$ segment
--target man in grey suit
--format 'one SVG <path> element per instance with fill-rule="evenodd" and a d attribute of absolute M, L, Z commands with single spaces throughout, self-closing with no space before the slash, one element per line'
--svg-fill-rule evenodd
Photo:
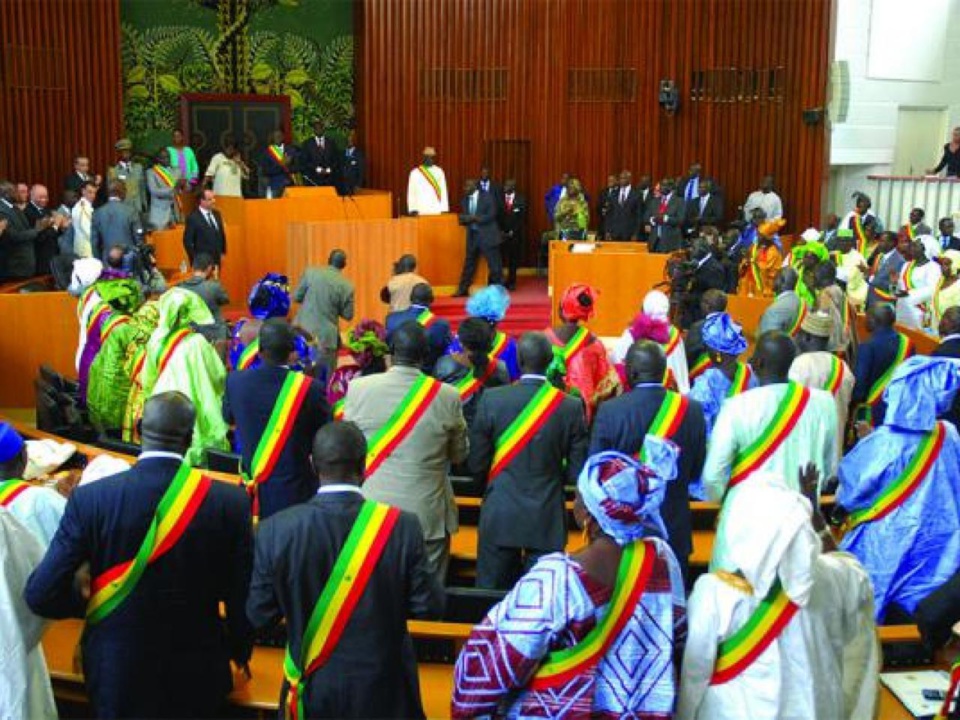
<path fill-rule="evenodd" d="M 789 332 L 798 319 L 801 309 L 801 301 L 796 292 L 798 277 L 797 271 L 790 267 L 785 267 L 779 271 L 774 283 L 775 300 L 764 312 L 759 322 L 758 336 L 772 330 Z"/>
<path fill-rule="evenodd" d="M 343 250 L 335 249 L 330 254 L 327 267 L 307 267 L 294 294 L 294 300 L 301 305 L 294 322 L 315 337 L 319 345 L 318 364 L 323 364 L 330 374 L 335 367 L 337 351 L 340 345 L 339 319 L 352 320 L 355 312 L 354 285 L 341 274 L 347 265 L 347 256 Z"/>
<path fill-rule="evenodd" d="M 458 392 L 453 386 L 440 383 L 435 395 L 409 432 L 366 479 L 362 489 L 367 498 L 394 506 L 417 515 L 423 530 L 428 568 L 442 584 L 445 580 L 451 534 L 458 530 L 457 510 L 448 473 L 449 465 L 465 461 L 468 449 L 467 429 Z M 344 420 L 356 423 L 369 442 L 393 417 L 415 383 L 424 376 L 420 370 L 427 345 L 426 330 L 415 321 L 410 321 L 395 330 L 391 338 L 393 365 L 384 373 L 356 378 L 350 383 L 345 400 Z"/>
<path fill-rule="evenodd" d="M 898 250 L 898 235 L 891 231 L 885 231 L 879 235 L 877 248 L 866 264 L 871 268 L 876 268 L 869 277 L 869 287 L 867 301 L 868 308 L 878 303 L 887 303 L 891 302 L 890 296 L 896 292 L 901 269 L 905 262 L 903 255 Z"/>
<path fill-rule="evenodd" d="M 94 210 L 91 222 L 91 244 L 93 256 L 105 262 L 110 249 L 116 246 L 122 247 L 126 253 L 140 243 L 143 232 L 139 216 L 125 201 L 126 187 L 120 180 L 110 182 L 108 189 L 108 202 Z"/>
<path fill-rule="evenodd" d="M 497 201 L 492 193 L 480 191 L 476 180 L 469 179 L 465 183 L 465 195 L 461 204 L 462 212 L 459 217 L 459 221 L 466 229 L 466 253 L 463 269 L 455 297 L 466 297 L 475 272 L 478 258 L 482 254 L 487 261 L 490 284 L 502 284 L 502 263 L 499 245 L 502 241 L 497 220 L 498 214 Z"/>
<path fill-rule="evenodd" d="M 542 332 L 524 333 L 518 344 L 519 364 L 523 374 L 516 385 L 488 390 L 481 397 L 470 433 L 470 468 L 479 482 L 486 486 L 479 523 L 477 587 L 509 590 L 540 556 L 565 549 L 567 535 L 564 484 L 575 484 L 586 456 L 588 439 L 582 402 L 567 395 L 543 425 L 495 477 L 489 477 L 498 440 L 548 381 L 544 375 L 553 358 L 552 344 Z"/>

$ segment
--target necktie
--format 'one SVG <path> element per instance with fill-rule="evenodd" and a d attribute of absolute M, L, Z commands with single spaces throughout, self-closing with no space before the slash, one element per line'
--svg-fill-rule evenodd
<path fill-rule="evenodd" d="M 506 196 L 506 208 L 508 212 L 511 212 L 513 208 L 513 196 L 514 195 L 510 194 Z"/>
<path fill-rule="evenodd" d="M 620 203 L 621 205 L 625 204 L 627 196 L 627 188 L 622 188 L 620 192 Z"/>
<path fill-rule="evenodd" d="M 470 204 L 470 215 L 475 215 L 476 211 L 476 197 L 475 195 L 471 195 Z"/>
<path fill-rule="evenodd" d="M 660 200 L 659 209 L 659 214 L 665 214 L 667 209 L 668 201 L 668 195 L 663 195 Z"/>
<path fill-rule="evenodd" d="M 208 223 L 215 231 L 218 227 L 212 212 L 206 211 L 204 213 Z"/>
<path fill-rule="evenodd" d="M 700 200 L 700 214 L 702 215 L 708 200 L 707 196 L 703 196 Z"/>

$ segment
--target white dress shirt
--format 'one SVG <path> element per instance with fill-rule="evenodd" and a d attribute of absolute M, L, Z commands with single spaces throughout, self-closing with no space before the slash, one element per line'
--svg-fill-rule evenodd
<path fill-rule="evenodd" d="M 752 209 L 759 208 L 764 210 L 767 220 L 774 220 L 782 217 L 783 213 L 782 202 L 779 196 L 773 191 L 766 193 L 760 190 L 751 193 L 744 204 L 743 209 L 744 219 L 749 222 L 751 218 Z"/>
<path fill-rule="evenodd" d="M 71 212 L 74 231 L 74 253 L 80 258 L 92 257 L 91 230 L 93 207 L 86 199 L 80 198 L 74 206 Z"/>

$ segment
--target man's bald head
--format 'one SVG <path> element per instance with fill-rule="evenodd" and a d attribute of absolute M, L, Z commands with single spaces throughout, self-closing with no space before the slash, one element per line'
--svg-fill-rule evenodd
<path fill-rule="evenodd" d="M 895 311 L 893 306 L 888 303 L 876 303 L 867 310 L 866 324 L 869 331 L 872 332 L 878 329 L 893 328 L 895 321 Z"/>
<path fill-rule="evenodd" d="M 314 437 L 312 448 L 312 463 L 321 485 L 336 483 L 348 483 L 358 485 L 362 482 L 365 468 L 367 445 L 365 437 L 356 424 L 348 422 L 325 423 Z"/>
<path fill-rule="evenodd" d="M 393 331 L 390 341 L 394 364 L 418 367 L 422 365 L 425 358 L 427 343 L 427 335 L 425 329 L 416 320 L 409 320 Z"/>
<path fill-rule="evenodd" d="M 711 288 L 704 292 L 701 298 L 701 308 L 705 315 L 716 312 L 722 312 L 726 311 L 728 300 L 726 293 L 720 289 Z"/>
<path fill-rule="evenodd" d="M 942 316 L 938 326 L 938 330 L 941 337 L 960 334 L 960 307 L 954 306 L 947 309 Z"/>
<path fill-rule="evenodd" d="M 284 365 L 288 363 L 291 355 L 295 349 L 296 332 L 284 318 L 270 318 L 262 323 L 259 333 L 259 351 L 262 361 L 272 365 Z"/>
<path fill-rule="evenodd" d="M 427 283 L 417 283 L 411 290 L 410 299 L 411 303 L 427 307 L 431 306 L 434 300 L 434 294 L 431 286 Z"/>
<path fill-rule="evenodd" d="M 141 424 L 142 447 L 144 451 L 166 451 L 184 454 L 191 444 L 196 417 L 196 412 L 193 404 L 187 396 L 177 391 L 171 391 L 155 395 L 147 400 L 144 406 Z"/>
<path fill-rule="evenodd" d="M 798 274 L 794 268 L 790 267 L 785 267 L 779 271 L 775 280 L 774 286 L 776 294 L 795 290 L 798 282 Z"/>
<path fill-rule="evenodd" d="M 330 254 L 328 260 L 329 265 L 337 269 L 342 270 L 346 268 L 347 262 L 347 256 L 344 250 L 338 249 L 334 249 Z"/>
<path fill-rule="evenodd" d="M 520 337 L 517 346 L 519 363 L 522 373 L 529 374 L 544 375 L 553 358 L 553 351 L 551 343 L 545 334 L 541 332 L 527 332 Z"/>
<path fill-rule="evenodd" d="M 666 370 L 666 356 L 662 347 L 657 343 L 647 340 L 642 340 L 633 344 L 628 351 L 625 360 L 628 383 L 632 387 L 642 383 L 662 383 Z"/>
<path fill-rule="evenodd" d="M 788 378 L 788 372 L 798 352 L 796 345 L 789 335 L 780 331 L 769 331 L 758 338 L 755 352 L 750 363 L 758 378 L 761 385 L 786 382 Z"/>

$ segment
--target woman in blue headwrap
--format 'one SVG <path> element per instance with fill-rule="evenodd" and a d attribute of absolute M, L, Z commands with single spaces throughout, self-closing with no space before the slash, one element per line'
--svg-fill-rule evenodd
<path fill-rule="evenodd" d="M 672 716 L 676 692 L 676 673 L 672 659 L 680 652 L 685 625 L 685 598 L 681 572 L 668 543 L 659 510 L 667 483 L 675 478 L 678 450 L 672 443 L 648 434 L 642 452 L 643 463 L 618 452 L 603 452 L 589 458 L 579 477 L 574 514 L 588 544 L 577 552 L 545 555 L 473 631 L 456 663 L 452 712 L 454 718 L 491 717 L 613 717 L 656 718 Z"/>
<path fill-rule="evenodd" d="M 700 402 L 704 412 L 708 438 L 724 400 L 756 386 L 756 381 L 748 364 L 739 361 L 739 357 L 747 348 L 747 342 L 742 332 L 741 326 L 734 322 L 727 312 L 711 314 L 704 320 L 702 331 L 702 339 L 710 361 L 710 367 L 697 377 L 690 392 L 690 397 Z"/>
<path fill-rule="evenodd" d="M 493 338 L 489 355 L 492 362 L 500 361 L 505 365 L 511 383 L 521 377 L 515 339 L 496 329 L 505 316 L 510 304 L 510 294 L 500 285 L 490 285 L 480 290 L 467 300 L 465 308 L 468 316 L 485 320 L 492 328 Z M 447 355 L 455 355 L 464 352 L 463 344 L 456 337 L 448 348 Z"/>

